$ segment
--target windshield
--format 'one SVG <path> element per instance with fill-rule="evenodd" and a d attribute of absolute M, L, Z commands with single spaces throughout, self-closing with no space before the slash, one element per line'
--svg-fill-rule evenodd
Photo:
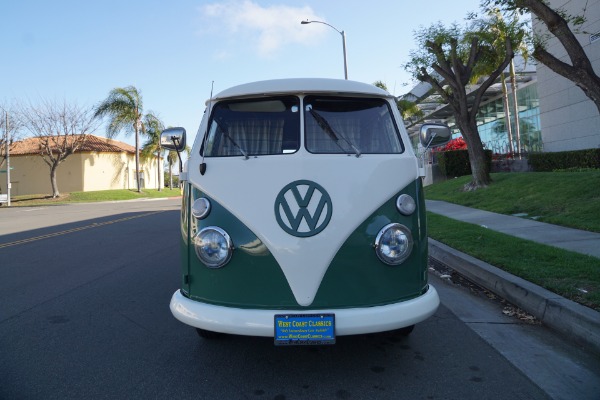
<path fill-rule="evenodd" d="M 207 157 L 272 155 L 296 152 L 299 148 L 300 123 L 299 108 L 299 98 L 292 96 L 278 97 L 244 100 L 226 101 L 215 104 L 212 114 L 204 154 Z"/>
<path fill-rule="evenodd" d="M 403 149 L 396 126 L 387 101 L 383 99 L 307 96 L 304 100 L 305 138 L 307 151 L 314 153 L 343 153 L 356 155 L 369 154 L 403 153 Z"/>

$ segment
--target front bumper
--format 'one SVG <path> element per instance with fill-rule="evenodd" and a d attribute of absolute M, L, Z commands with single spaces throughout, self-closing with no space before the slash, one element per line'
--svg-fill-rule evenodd
<path fill-rule="evenodd" d="M 387 305 L 361 308 L 337 309 L 274 310 L 256 309 L 244 309 L 220 306 L 195 301 L 186 297 L 178 290 L 173 294 L 170 304 L 170 308 L 175 318 L 188 325 L 210 331 L 240 335 L 274 337 L 274 318 L 275 314 L 326 313 L 335 314 L 336 336 L 362 334 L 394 330 L 416 324 L 432 316 L 436 311 L 440 303 L 438 294 L 434 287 L 430 285 L 427 292 L 417 298 Z"/>

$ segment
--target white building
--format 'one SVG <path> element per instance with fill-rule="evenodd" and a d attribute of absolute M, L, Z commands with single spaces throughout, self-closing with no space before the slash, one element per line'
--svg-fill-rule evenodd
<path fill-rule="evenodd" d="M 541 130 L 544 151 L 549 152 L 595 148 L 600 147 L 600 114 L 594 103 L 572 82 L 555 73 L 543 64 L 537 63 L 537 74 Z M 593 65 L 596 74 L 600 75 L 600 0 L 548 0 L 549 6 L 554 9 L 563 9 L 566 13 L 574 16 L 582 14 L 585 18 L 585 23 L 577 28 L 571 30 L 582 32 L 576 35 Z M 554 36 L 551 36 L 546 45 L 549 52 L 565 62 L 570 64 L 566 51 Z M 544 25 L 534 19 L 534 30 L 541 33 L 546 29 Z"/>
<path fill-rule="evenodd" d="M 553 152 L 594 148 L 600 147 L 600 114 L 594 103 L 571 81 L 557 74 L 541 63 L 530 62 L 525 65 L 516 56 L 515 61 L 519 80 L 517 92 L 518 99 L 521 152 Z M 573 32 L 581 32 L 576 35 L 593 65 L 596 74 L 600 75 L 600 0 L 547 0 L 550 7 L 556 10 L 563 10 L 566 14 L 574 16 L 584 16 L 586 22 L 578 27 L 572 27 Z M 477 117 L 479 132 L 483 142 L 495 153 L 509 153 L 509 147 L 504 119 L 507 114 L 502 102 L 500 84 L 496 83 L 489 88 L 484 97 Z M 423 122 L 430 121 L 444 122 L 453 128 L 454 122 L 450 107 L 442 102 L 440 98 L 427 83 L 420 83 L 403 97 L 408 100 L 415 101 L 424 112 L 424 117 L 406 121 L 408 130 L 416 145 L 418 128 Z M 546 45 L 549 52 L 570 65 L 570 61 L 565 50 L 557 39 L 546 31 L 546 35 L 549 39 Z M 534 18 L 534 30 L 542 34 L 546 27 Z M 517 140 L 513 137 L 513 147 L 517 153 Z M 511 101 L 510 109 L 514 108 Z"/>
<path fill-rule="evenodd" d="M 80 191 L 94 191 L 114 189 L 134 189 L 138 186 L 135 177 L 135 147 L 119 141 L 100 137 L 89 134 L 84 144 L 57 167 L 57 182 L 58 188 L 61 193 Z M 40 138 L 34 137 L 13 143 L 10 150 L 11 180 L 11 196 L 35 194 L 51 194 L 50 169 L 39 154 L 40 144 Z M 140 184 L 142 189 L 157 189 L 162 182 L 158 173 L 157 161 L 154 159 L 140 160 Z M 6 180 L 0 178 L 0 193 L 7 193 Z"/>

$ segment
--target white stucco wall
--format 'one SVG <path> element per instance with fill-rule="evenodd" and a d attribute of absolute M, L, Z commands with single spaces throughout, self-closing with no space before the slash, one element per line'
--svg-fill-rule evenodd
<path fill-rule="evenodd" d="M 105 153 L 89 152 L 87 153 L 77 153 L 68 157 L 57 169 L 57 185 L 60 193 L 67 193 L 77 191 L 91 191 L 115 189 L 136 189 L 135 174 L 135 160 L 134 155 L 127 153 Z M 51 194 L 50 171 L 48 166 L 39 155 L 22 155 L 18 156 L 11 156 L 11 196 L 38 194 Z M 141 162 L 140 167 L 144 175 L 145 189 L 157 189 L 157 171 L 156 158 L 151 162 Z M 2 174 L 0 178 L 0 189 L 1 193 L 7 193 L 6 182 L 6 175 Z"/>
<path fill-rule="evenodd" d="M 27 195 L 32 194 L 40 194 L 51 195 L 52 191 L 50 179 L 50 168 L 39 155 L 20 155 L 10 157 L 11 171 L 11 196 Z M 64 193 L 82 190 L 82 186 L 81 161 L 77 155 L 72 155 L 63 162 L 57 169 L 57 184 L 59 192 Z M 7 193 L 6 182 L 6 175 L 2 174 L 4 179 L 0 179 L 0 188 L 3 193 Z"/>
<path fill-rule="evenodd" d="M 83 183 L 83 191 L 91 191 L 113 189 L 135 189 L 137 186 L 134 173 L 135 169 L 135 159 L 133 155 L 126 153 L 98 153 L 94 152 L 81 154 L 82 161 L 86 172 Z M 158 187 L 157 182 L 157 170 L 156 159 L 145 161 L 140 160 L 140 167 L 144 178 L 143 186 L 147 189 L 155 189 Z"/>
<path fill-rule="evenodd" d="M 537 63 L 538 92 L 540 99 L 540 116 L 544 151 L 551 152 L 570 150 L 576 150 L 600 147 L 600 114 L 594 103 L 572 82 L 555 73 L 543 64 Z M 585 51 L 593 64 L 595 72 L 600 76 L 600 39 L 590 44 L 590 35 L 600 32 L 600 0 L 549 0 L 549 5 L 554 9 L 564 8 L 570 15 L 585 15 L 586 21 L 579 29 L 582 33 L 577 36 Z M 556 38 L 552 37 L 547 44 L 547 48 L 551 54 L 570 64 L 565 50 Z M 534 29 L 539 30 L 545 28 L 542 24 L 534 22 Z"/>

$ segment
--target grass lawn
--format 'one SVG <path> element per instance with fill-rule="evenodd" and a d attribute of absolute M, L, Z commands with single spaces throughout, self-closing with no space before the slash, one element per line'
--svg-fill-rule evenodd
<path fill-rule="evenodd" d="M 525 173 L 502 173 L 492 174 L 493 184 L 487 188 L 471 192 L 460 191 L 472 177 L 462 177 L 435 184 L 425 188 L 426 199 L 441 200 L 503 214 L 525 213 L 541 221 L 600 233 L 600 171 L 581 172 Z M 454 220 L 428 212 L 428 230 L 429 236 L 454 248 L 543 287 L 560 295 L 600 311 L 600 259 L 516 238 L 475 225 Z"/>
<path fill-rule="evenodd" d="M 65 204 L 81 202 L 95 202 L 110 201 L 129 200 L 145 198 L 160 198 L 181 196 L 181 191 L 177 188 L 171 189 L 165 188 L 160 191 L 153 189 L 143 190 L 140 194 L 135 190 L 113 190 L 82 192 L 74 192 L 60 195 L 60 197 L 54 199 L 50 196 L 46 195 L 32 195 L 16 196 L 11 199 L 11 206 L 34 206 L 58 204 Z"/>
<path fill-rule="evenodd" d="M 582 172 L 549 172 L 527 173 L 498 173 L 492 174 L 493 183 L 488 188 L 471 192 L 461 192 L 462 187 L 471 180 L 470 176 L 461 177 L 432 185 L 425 188 L 425 195 L 427 199 L 442 200 L 466 206 L 509 215 L 521 213 L 526 213 L 530 217 L 538 217 L 539 221 L 591 231 L 600 232 L 600 170 Z"/>
<path fill-rule="evenodd" d="M 475 225 L 454 220 L 443 216 L 428 212 L 428 236 L 443 243 L 455 249 L 479 259 L 547 289 L 564 297 L 600 311 L 600 259 L 532 242 L 497 232 Z"/>

